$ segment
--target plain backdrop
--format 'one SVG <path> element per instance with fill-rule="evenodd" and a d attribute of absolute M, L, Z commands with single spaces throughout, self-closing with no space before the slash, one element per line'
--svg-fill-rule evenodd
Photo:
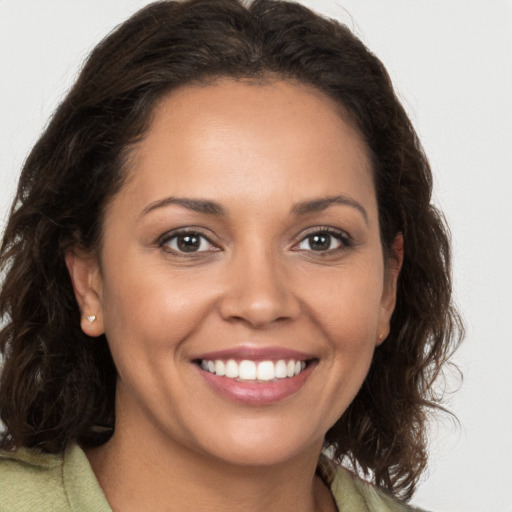
<path fill-rule="evenodd" d="M 302 2 L 317 10 L 346 23 L 384 62 L 423 143 L 435 173 L 435 202 L 444 210 L 453 234 L 455 293 L 466 322 L 467 336 L 455 359 L 465 375 L 460 391 L 449 396 L 448 405 L 460 420 L 460 426 L 446 417 L 432 426 L 431 463 L 413 503 L 437 512 L 512 512 L 512 368 L 512 257 L 512 0 L 311 0 Z M 21 164 L 92 47 L 117 24 L 145 4 L 148 0 L 0 0 L 0 228 L 3 228 Z M 456 378 L 446 379 L 451 390 L 458 386 Z"/>

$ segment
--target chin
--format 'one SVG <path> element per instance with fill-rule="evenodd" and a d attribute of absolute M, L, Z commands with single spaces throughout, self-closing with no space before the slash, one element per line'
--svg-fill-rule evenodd
<path fill-rule="evenodd" d="M 260 421 L 258 424 L 251 426 L 245 425 L 233 430 L 220 440 L 208 442 L 208 451 L 214 456 L 232 465 L 250 467 L 261 467 L 278 466 L 305 456 L 317 458 L 320 454 L 323 445 L 324 435 L 313 435 L 309 433 L 292 431 L 288 428 L 275 428 L 275 425 L 262 425 Z"/>

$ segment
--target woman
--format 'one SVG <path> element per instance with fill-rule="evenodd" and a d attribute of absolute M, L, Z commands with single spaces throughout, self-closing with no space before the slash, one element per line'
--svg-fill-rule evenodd
<path fill-rule="evenodd" d="M 0 337 L 5 362 L 0 387 L 0 415 L 6 427 L 1 443 L 2 510 L 379 510 L 404 510 L 426 463 L 425 419 L 430 408 L 437 406 L 430 389 L 458 338 L 459 320 L 451 304 L 449 240 L 441 218 L 431 204 L 431 173 L 414 131 L 380 62 L 344 27 L 293 3 L 263 0 L 245 7 L 236 0 L 198 0 L 154 3 L 130 18 L 93 51 L 76 83 L 26 161 L 0 255 L 5 276 L 0 297 L 0 310 L 7 320 Z M 342 463 L 374 483 L 359 480 Z"/>

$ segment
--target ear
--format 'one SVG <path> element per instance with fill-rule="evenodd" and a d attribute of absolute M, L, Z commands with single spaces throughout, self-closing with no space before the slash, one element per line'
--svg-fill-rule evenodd
<path fill-rule="evenodd" d="M 395 308 L 396 302 L 398 277 L 403 263 L 404 251 L 404 242 L 402 233 L 398 233 L 395 238 L 391 248 L 391 254 L 386 258 L 384 276 L 384 288 L 380 307 L 379 326 L 379 330 L 377 334 L 377 345 L 383 342 L 389 334 L 391 317 Z"/>
<path fill-rule="evenodd" d="M 104 325 L 102 311 L 102 284 L 99 263 L 96 256 L 89 254 L 88 252 L 73 248 L 66 253 L 65 258 L 66 265 L 72 282 L 75 295 L 81 314 L 81 327 L 84 333 L 92 337 L 101 336 L 104 332 Z"/>

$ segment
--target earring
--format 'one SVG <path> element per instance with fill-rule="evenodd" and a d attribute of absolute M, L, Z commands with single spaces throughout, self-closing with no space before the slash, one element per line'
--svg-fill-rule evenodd
<path fill-rule="evenodd" d="M 93 315 L 86 316 L 87 319 L 91 325 L 93 324 L 96 319 L 96 316 L 94 315 Z"/>

